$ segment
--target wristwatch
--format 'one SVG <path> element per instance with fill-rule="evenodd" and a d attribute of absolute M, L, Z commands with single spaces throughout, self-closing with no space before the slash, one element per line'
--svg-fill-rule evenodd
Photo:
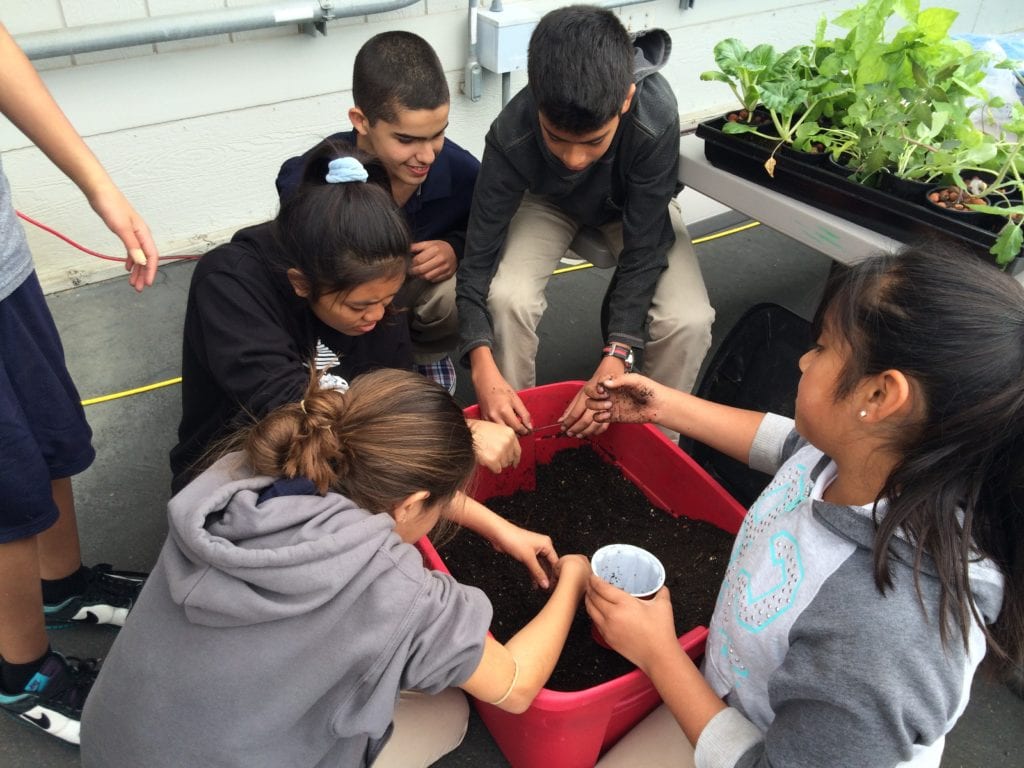
<path fill-rule="evenodd" d="M 618 342 L 610 342 L 603 350 L 603 356 L 619 358 L 624 364 L 626 373 L 631 373 L 634 369 L 634 352 L 632 347 Z"/>

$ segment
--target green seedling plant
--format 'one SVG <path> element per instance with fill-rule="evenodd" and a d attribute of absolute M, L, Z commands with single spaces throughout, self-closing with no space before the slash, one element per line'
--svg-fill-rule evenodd
<path fill-rule="evenodd" d="M 728 134 L 749 133 L 777 143 L 764 166 L 770 175 L 774 174 L 776 152 L 782 146 L 799 142 L 805 145 L 820 128 L 815 124 L 802 128 L 803 124 L 820 113 L 819 105 L 842 91 L 842 86 L 815 72 L 814 59 L 816 46 L 797 46 L 778 54 L 771 45 L 760 45 L 750 50 L 738 39 L 728 38 L 715 46 L 715 59 L 720 69 L 702 73 L 701 79 L 727 83 L 748 115 L 746 120 L 727 122 L 722 131 Z M 768 114 L 775 134 L 767 133 L 763 127 L 752 121 L 756 108 L 763 105 Z"/>
<path fill-rule="evenodd" d="M 749 49 L 737 38 L 728 38 L 719 42 L 714 49 L 714 57 L 719 69 L 703 72 L 700 76 L 701 80 L 720 82 L 727 84 L 750 119 L 761 102 L 763 84 L 780 79 L 780 73 L 789 74 L 800 54 L 799 48 L 794 48 L 779 54 L 772 45 L 762 44 Z"/>
<path fill-rule="evenodd" d="M 1024 164 L 1021 153 L 1021 139 L 1024 135 L 1024 104 L 1018 103 L 1013 105 L 1010 120 L 1003 125 L 1001 139 L 1002 161 L 995 177 L 982 192 L 989 199 L 989 203 L 968 205 L 971 210 L 1002 217 L 1006 219 L 989 251 L 996 259 L 997 265 L 1006 266 L 1020 254 L 1024 243 Z"/>
<path fill-rule="evenodd" d="M 770 44 L 750 47 L 731 37 L 714 46 L 718 70 L 702 73 L 701 80 L 727 83 L 746 112 L 742 119 L 731 118 L 721 129 L 727 134 L 751 134 L 776 143 L 764 168 L 773 175 L 778 149 L 788 144 L 802 151 L 825 151 L 854 170 L 851 180 L 875 187 L 884 172 L 908 180 L 955 184 L 966 192 L 962 173 L 983 170 L 998 180 L 989 184 L 987 204 L 970 203 L 970 208 L 1006 218 L 991 251 L 999 264 L 1007 264 L 1021 252 L 1024 185 L 1020 184 L 1024 160 L 1019 139 L 1002 136 L 988 126 L 989 111 L 1004 105 L 986 92 L 983 82 L 991 65 L 1017 70 L 1013 62 L 995 62 L 990 54 L 976 50 L 966 41 L 950 38 L 950 30 L 959 13 L 947 8 L 922 8 L 920 0 L 866 0 L 831 20 L 842 34 L 827 37 L 828 22 L 822 17 L 809 44 L 778 52 Z M 1006 132 L 1024 136 L 1024 107 L 1017 105 Z M 758 107 L 763 107 L 771 121 L 753 118 Z"/>

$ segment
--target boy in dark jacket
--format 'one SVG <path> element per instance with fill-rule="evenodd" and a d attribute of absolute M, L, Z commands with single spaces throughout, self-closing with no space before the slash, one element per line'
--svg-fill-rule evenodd
<path fill-rule="evenodd" d="M 595 350 L 593 382 L 632 369 L 634 350 L 645 349 L 645 372 L 657 381 L 690 391 L 708 348 L 714 315 L 675 197 L 682 188 L 677 179 L 679 124 L 676 100 L 667 81 L 659 73 L 672 47 L 665 31 L 655 30 L 632 41 L 614 13 L 591 6 L 568 6 L 544 15 L 531 37 L 528 60 L 529 85 L 511 100 L 490 127 L 470 215 L 465 254 L 459 266 L 457 296 L 463 357 L 469 361 L 482 416 L 526 433 L 533 427 L 530 415 L 515 391 L 535 385 L 536 328 L 546 305 L 544 291 L 551 273 L 581 228 L 599 232 L 618 263 L 610 290 L 604 351 Z M 561 420 L 570 433 L 583 436 L 605 429 L 589 419 L 581 392 Z"/>
<path fill-rule="evenodd" d="M 395 306 L 409 307 L 410 330 L 417 369 L 454 392 L 456 371 L 448 354 L 458 346 L 458 329 L 455 305 L 455 271 L 465 245 L 465 231 L 479 162 L 468 152 L 443 136 L 448 125 L 450 98 L 444 71 L 434 50 L 425 40 L 410 32 L 390 31 L 373 36 L 357 53 L 353 71 L 353 105 L 348 114 L 354 130 L 332 134 L 331 139 L 344 141 L 378 157 L 388 171 L 393 197 L 405 214 L 411 231 L 413 259 L 405 286 L 395 300 Z M 282 200 L 294 193 L 310 150 L 283 163 L 275 183 Z"/>

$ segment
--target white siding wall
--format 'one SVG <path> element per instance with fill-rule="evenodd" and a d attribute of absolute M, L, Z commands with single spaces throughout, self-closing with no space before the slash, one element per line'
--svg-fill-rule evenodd
<path fill-rule="evenodd" d="M 150 226 L 164 254 L 201 252 L 245 225 L 271 217 L 277 208 L 273 180 L 281 160 L 302 151 L 326 134 L 347 128 L 352 60 L 361 43 L 382 30 L 398 28 L 420 33 L 434 45 L 447 71 L 453 96 L 450 137 L 479 156 L 487 127 L 500 108 L 500 77 L 485 71 L 483 99 L 475 104 L 459 93 L 468 40 L 466 0 L 426 0 L 393 13 L 330 22 L 327 36 L 309 37 L 289 27 L 79 55 L 36 62 L 55 97 Z M 767 42 L 786 47 L 809 39 L 820 16 L 832 18 L 856 0 L 697 0 L 695 9 L 680 11 L 678 0 L 656 0 L 617 11 L 631 30 L 659 26 L 671 31 L 675 47 L 665 73 L 675 88 L 684 122 L 716 113 L 732 102 L 726 86 L 699 82 L 698 73 L 713 66 L 711 48 L 720 39 L 733 35 L 749 43 Z M 97 250 L 119 254 L 118 243 L 91 212 L 78 191 L 8 122 L 0 119 L 0 150 L 18 208 Z M 13 34 L 266 2 L 262 0 L 0 0 L 0 18 Z M 48 291 L 116 275 L 119 267 L 88 257 L 33 227 L 27 227 L 41 280 Z M 960 11 L 955 31 L 994 34 L 1021 29 L 1020 0 L 925 0 Z M 717 210 L 694 195 L 689 204 L 690 221 Z M 539 14 L 566 2 L 523 2 Z M 524 72 L 512 75 L 513 93 L 525 84 Z"/>

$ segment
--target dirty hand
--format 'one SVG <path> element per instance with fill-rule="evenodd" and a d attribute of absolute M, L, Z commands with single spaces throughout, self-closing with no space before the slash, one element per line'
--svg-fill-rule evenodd
<path fill-rule="evenodd" d="M 554 573 L 559 559 L 550 537 L 508 523 L 497 531 L 491 540 L 491 544 L 496 551 L 506 554 L 520 561 L 527 569 L 534 583 L 542 589 L 548 589 L 551 585 L 550 574 Z"/>
<path fill-rule="evenodd" d="M 587 383 L 579 391 L 559 419 L 568 435 L 583 438 L 599 435 L 607 429 L 608 421 L 594 420 L 595 412 L 590 409 L 588 402 L 588 390 L 596 388 L 600 382 L 622 374 L 623 366 L 621 361 L 613 357 L 604 357 L 595 372 Z"/>
<path fill-rule="evenodd" d="M 613 422 L 636 423 L 660 423 L 658 420 L 665 407 L 664 392 L 666 388 L 641 374 L 622 374 L 597 381 L 592 379 L 585 385 L 586 407 L 592 412 L 594 421 L 604 423 Z"/>
<path fill-rule="evenodd" d="M 521 454 L 521 447 L 515 431 L 504 424 L 475 419 L 466 419 L 473 436 L 473 444 L 477 462 L 496 474 L 507 468 L 518 466 Z"/>
<path fill-rule="evenodd" d="M 109 228 L 123 243 L 127 251 L 125 269 L 130 272 L 129 283 L 138 293 L 154 282 L 159 260 L 159 254 L 149 229 L 142 217 L 137 213 L 117 187 L 110 184 L 92 192 L 88 197 L 91 206 Z"/>
<path fill-rule="evenodd" d="M 479 405 L 481 417 L 489 421 L 507 425 L 520 435 L 527 435 L 532 429 L 532 420 L 529 412 L 518 395 L 505 380 L 496 367 L 490 372 L 480 374 L 473 370 L 473 382 Z"/>
<path fill-rule="evenodd" d="M 608 645 L 642 669 L 647 669 L 647 661 L 654 658 L 667 647 L 678 644 L 675 632 L 671 600 L 668 589 L 663 587 L 651 600 L 641 600 L 610 584 L 593 574 L 589 579 L 585 599 L 586 609 L 592 621 Z"/>
<path fill-rule="evenodd" d="M 409 270 L 409 274 L 431 282 L 436 283 L 446 280 L 454 275 L 457 267 L 457 258 L 453 248 L 449 243 L 443 240 L 429 240 L 413 243 L 411 247 L 413 256 Z"/>

